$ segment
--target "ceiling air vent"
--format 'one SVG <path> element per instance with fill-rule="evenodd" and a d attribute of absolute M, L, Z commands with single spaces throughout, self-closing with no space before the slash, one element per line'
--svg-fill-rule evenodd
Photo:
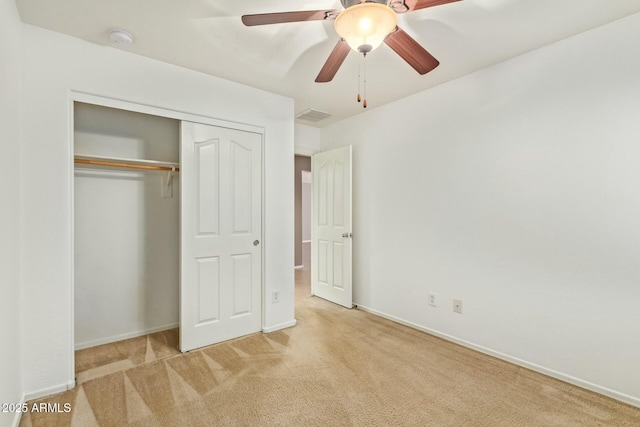
<path fill-rule="evenodd" d="M 312 122 L 318 122 L 327 118 L 331 117 L 332 115 L 328 113 L 312 109 L 307 109 L 296 116 L 297 119 Z"/>

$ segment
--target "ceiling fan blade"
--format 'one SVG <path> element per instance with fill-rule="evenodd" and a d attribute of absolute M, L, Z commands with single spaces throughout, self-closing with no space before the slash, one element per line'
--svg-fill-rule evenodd
<path fill-rule="evenodd" d="M 431 7 L 450 3 L 459 1 L 461 0 L 404 0 L 404 3 L 408 9 L 408 11 L 412 11 Z"/>
<path fill-rule="evenodd" d="M 331 81 L 344 61 L 350 50 L 349 45 L 342 39 L 340 39 L 334 48 L 315 80 L 318 83 L 327 82 Z"/>
<path fill-rule="evenodd" d="M 389 3 L 389 7 L 397 13 L 413 12 L 415 10 L 421 9 L 425 9 L 429 7 L 438 6 L 442 4 L 453 3 L 461 0 L 391 0 Z"/>
<path fill-rule="evenodd" d="M 311 21 L 318 20 L 334 20 L 340 11 L 333 9 L 329 10 L 297 11 L 292 12 L 270 13 L 263 14 L 243 15 L 241 19 L 245 26 L 252 26 L 273 24 L 293 22 Z"/>
<path fill-rule="evenodd" d="M 396 30 L 387 36 L 385 43 L 401 57 L 419 73 L 422 75 L 434 69 L 439 65 L 439 61 L 428 52 L 414 39 L 397 26 Z"/>

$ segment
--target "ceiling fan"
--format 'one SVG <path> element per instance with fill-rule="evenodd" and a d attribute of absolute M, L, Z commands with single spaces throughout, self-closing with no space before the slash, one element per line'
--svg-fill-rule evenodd
<path fill-rule="evenodd" d="M 242 16 L 242 22 L 247 26 L 253 26 L 294 22 L 322 20 L 335 20 L 334 26 L 340 38 L 315 80 L 317 82 L 327 82 L 331 81 L 344 61 L 351 48 L 365 56 L 384 42 L 421 75 L 425 74 L 438 66 L 440 62 L 423 48 L 418 42 L 397 26 L 397 14 L 403 13 L 459 1 L 461 0 L 341 0 L 344 10 L 333 9 L 256 14 Z"/>

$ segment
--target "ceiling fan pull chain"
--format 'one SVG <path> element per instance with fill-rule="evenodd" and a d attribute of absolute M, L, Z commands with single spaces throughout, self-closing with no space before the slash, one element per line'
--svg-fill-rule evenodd
<path fill-rule="evenodd" d="M 359 62 L 358 69 L 358 89 L 357 98 L 357 102 L 361 102 L 361 66 Z"/>
<path fill-rule="evenodd" d="M 367 108 L 367 102 L 366 98 L 367 96 L 366 92 L 367 88 L 366 66 L 366 54 L 364 55 L 363 66 L 363 77 L 364 75 L 363 82 L 363 92 L 364 96 L 363 103 L 363 108 Z"/>

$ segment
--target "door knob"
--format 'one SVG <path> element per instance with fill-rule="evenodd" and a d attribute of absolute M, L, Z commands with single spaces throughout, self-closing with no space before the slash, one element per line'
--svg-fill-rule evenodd
<path fill-rule="evenodd" d="M 260 242 L 258 241 L 260 240 L 254 240 L 253 244 L 254 246 L 258 246 Z"/>

